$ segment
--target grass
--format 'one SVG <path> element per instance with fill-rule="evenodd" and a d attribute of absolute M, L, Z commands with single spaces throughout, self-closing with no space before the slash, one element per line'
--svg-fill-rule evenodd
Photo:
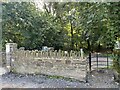
<path fill-rule="evenodd" d="M 66 80 L 72 82 L 76 81 L 80 82 L 82 81 L 72 78 L 70 78 L 62 76 L 52 75 L 45 75 L 45 74 L 43 75 L 50 79 L 61 79 Z"/>

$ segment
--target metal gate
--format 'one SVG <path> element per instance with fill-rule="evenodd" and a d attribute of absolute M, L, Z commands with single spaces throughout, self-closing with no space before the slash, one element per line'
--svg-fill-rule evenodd
<path fill-rule="evenodd" d="M 91 67 L 89 67 L 91 70 L 102 69 L 108 68 L 106 69 L 111 68 L 112 68 L 113 62 L 112 58 L 112 54 L 110 53 L 92 53 L 91 56 L 91 62 L 90 62 L 88 58 L 88 60 L 90 63 L 88 63 L 92 65 L 88 65 Z"/>

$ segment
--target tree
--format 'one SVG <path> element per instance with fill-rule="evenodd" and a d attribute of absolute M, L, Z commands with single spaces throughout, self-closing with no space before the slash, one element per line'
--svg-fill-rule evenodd
<path fill-rule="evenodd" d="M 61 49 L 72 50 L 70 49 L 78 50 L 81 48 L 88 50 L 88 40 L 91 50 L 92 51 L 96 51 L 103 50 L 100 48 L 108 48 L 113 49 L 115 40 L 119 35 L 119 29 L 118 25 L 119 19 L 117 14 L 118 10 L 113 13 L 115 9 L 110 8 L 116 4 L 108 3 L 87 3 L 83 2 L 75 3 L 69 3 L 71 2 L 65 3 L 54 2 L 46 3 L 44 5 L 45 11 L 39 11 L 36 7 L 34 3 L 23 2 L 21 3 L 3 3 L 3 28 L 4 36 L 3 41 L 6 42 L 14 42 L 18 43 L 19 47 L 24 46 L 28 49 L 40 49 L 43 45 L 52 46 L 56 48 L 57 49 Z M 114 14 L 116 18 L 112 18 L 114 17 Z"/>
<path fill-rule="evenodd" d="M 18 44 L 18 47 L 23 46 L 27 49 L 40 49 L 43 45 L 52 46 L 56 48 L 62 48 L 63 46 L 64 38 L 63 40 L 64 34 L 61 33 L 61 28 L 59 24 L 55 21 L 54 20 L 54 16 L 53 16 L 50 14 L 46 14 L 46 12 L 42 12 L 37 9 L 34 3 L 23 2 L 21 3 L 15 2 L 17 3 L 3 3 L 3 26 L 3 37 L 4 45 L 7 42 L 13 42 Z"/>

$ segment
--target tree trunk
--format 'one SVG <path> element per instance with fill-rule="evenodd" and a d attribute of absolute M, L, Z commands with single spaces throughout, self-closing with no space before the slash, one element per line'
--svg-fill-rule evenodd
<path fill-rule="evenodd" d="M 73 50 L 74 49 L 74 45 L 73 36 L 73 28 L 72 23 L 70 23 L 71 25 L 71 49 Z"/>

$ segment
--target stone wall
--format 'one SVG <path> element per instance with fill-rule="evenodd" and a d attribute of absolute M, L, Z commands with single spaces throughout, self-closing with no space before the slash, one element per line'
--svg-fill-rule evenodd
<path fill-rule="evenodd" d="M 36 51 L 38 50 L 34 51 L 22 50 L 17 50 L 14 52 L 12 52 L 11 67 L 12 71 L 17 73 L 28 74 L 42 74 L 53 75 L 62 76 L 70 78 L 72 78 L 80 80 L 85 80 L 87 69 L 87 64 L 86 59 L 82 59 L 80 56 L 80 52 L 75 51 L 71 51 L 69 54 L 68 52 L 59 50 L 60 51 Z"/>
<path fill-rule="evenodd" d="M 4 52 L 0 52 L 1 59 L 1 63 L 2 65 L 0 66 L 5 67 L 6 65 L 6 53 Z"/>

